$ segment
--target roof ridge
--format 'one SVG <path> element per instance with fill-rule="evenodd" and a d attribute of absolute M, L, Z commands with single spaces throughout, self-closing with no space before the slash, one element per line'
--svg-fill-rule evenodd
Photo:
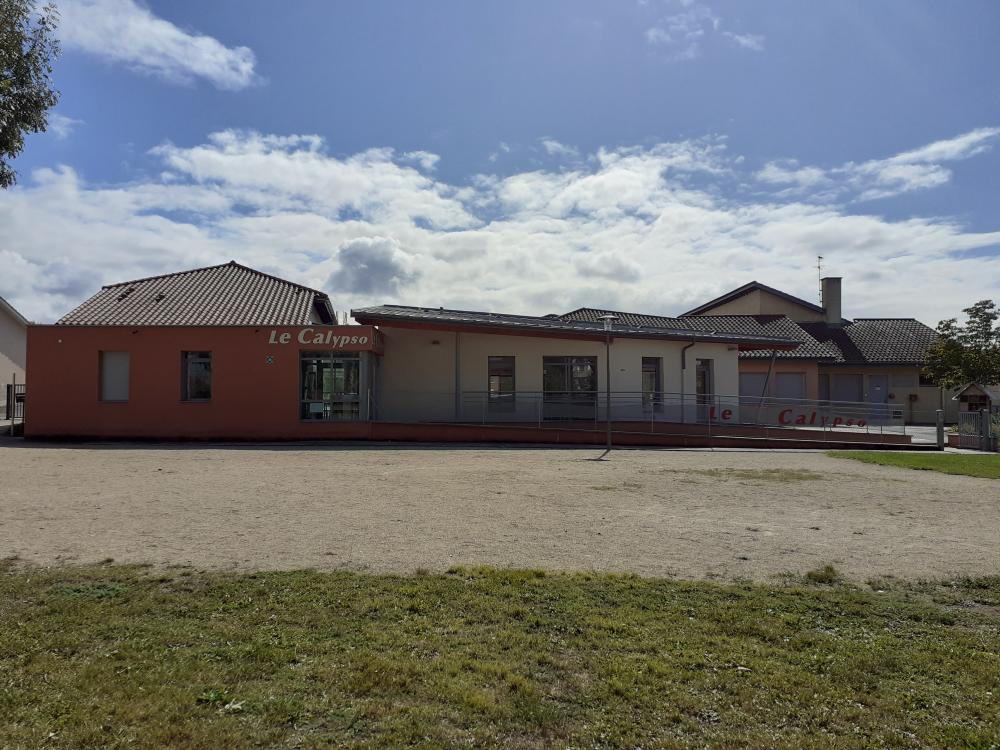
<path fill-rule="evenodd" d="M 693 308 L 681 315 L 697 315 L 698 311 L 718 305 L 740 297 L 751 291 L 758 290 L 767 292 L 793 302 L 812 311 L 824 312 L 824 308 L 801 298 L 754 280 L 745 284 Z"/>
<path fill-rule="evenodd" d="M 258 270 L 233 260 L 227 262 L 208 266 L 162 274 L 110 284 L 102 285 L 101 289 L 110 289 L 158 280 L 229 267 L 237 268 L 251 273 L 311 292 L 325 298 L 329 297 L 328 293 Z"/>

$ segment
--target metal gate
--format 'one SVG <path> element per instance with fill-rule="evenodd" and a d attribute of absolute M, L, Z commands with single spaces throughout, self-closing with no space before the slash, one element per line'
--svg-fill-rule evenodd
<path fill-rule="evenodd" d="M 19 421 L 24 421 L 24 417 L 26 393 L 26 385 L 23 383 L 5 385 L 5 400 L 4 419 L 14 422 Z"/>
<path fill-rule="evenodd" d="M 960 412 L 958 422 L 959 447 L 976 450 L 989 451 L 998 451 L 998 436 L 1000 436 L 1000 413 L 991 413 L 984 411 Z"/>

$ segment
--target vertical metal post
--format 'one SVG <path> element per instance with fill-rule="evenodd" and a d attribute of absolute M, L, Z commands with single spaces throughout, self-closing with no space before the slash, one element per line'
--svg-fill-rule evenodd
<path fill-rule="evenodd" d="M 612 443 L 611 412 L 611 389 L 610 346 L 610 319 L 606 328 L 606 404 L 606 450 L 610 452 Z"/>
<path fill-rule="evenodd" d="M 936 412 L 936 433 L 937 445 L 939 450 L 944 450 L 945 444 L 944 417 L 944 410 L 939 408 Z"/>
<path fill-rule="evenodd" d="M 980 450 L 985 451 L 991 451 L 992 446 L 991 435 L 991 423 L 990 412 L 987 408 L 980 411 L 981 418 L 980 421 Z"/>
<path fill-rule="evenodd" d="M 606 454 L 610 453 L 612 444 L 611 407 L 611 379 L 610 350 L 612 323 L 619 318 L 615 314 L 608 313 L 601 316 L 604 323 L 606 351 L 605 353 L 606 373 Z"/>

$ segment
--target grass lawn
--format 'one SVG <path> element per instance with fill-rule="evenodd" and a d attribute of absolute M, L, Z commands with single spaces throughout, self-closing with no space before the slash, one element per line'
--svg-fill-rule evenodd
<path fill-rule="evenodd" d="M 839 585 L 834 570 L 768 587 L 642 579 L 638 577 L 458 569 L 447 574 L 395 577 L 313 572 L 229 574 L 114 566 L 33 570 L 10 564 L 0 570 L 0 748 L 488 747 L 799 748 L 919 747 L 991 748 L 1000 738 L 1000 578 L 918 586 L 882 582 L 879 591 Z"/>
<path fill-rule="evenodd" d="M 826 454 L 836 458 L 846 458 L 875 464 L 964 475 L 985 478 L 1000 479 L 1000 454 L 984 453 L 980 455 L 968 454 L 890 452 L 858 451 L 831 451 Z"/>

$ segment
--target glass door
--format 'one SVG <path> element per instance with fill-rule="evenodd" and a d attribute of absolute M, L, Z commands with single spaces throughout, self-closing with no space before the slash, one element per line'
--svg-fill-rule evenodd
<path fill-rule="evenodd" d="M 543 393 L 544 419 L 549 420 L 595 420 L 597 416 L 597 357 L 543 357 Z"/>

